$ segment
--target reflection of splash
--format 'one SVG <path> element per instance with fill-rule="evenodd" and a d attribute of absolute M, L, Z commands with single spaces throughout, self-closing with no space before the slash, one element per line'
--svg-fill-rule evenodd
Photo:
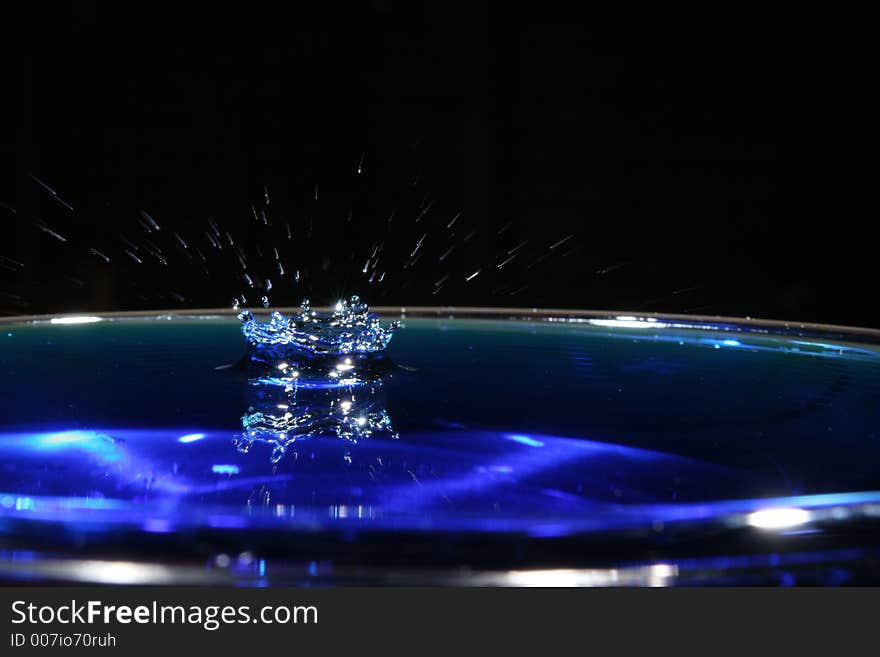
<path fill-rule="evenodd" d="M 388 433 L 395 437 L 384 402 L 382 368 L 388 361 L 363 356 L 329 358 L 308 356 L 270 364 L 263 353 L 250 362 L 262 371 L 248 381 L 249 410 L 242 418 L 242 432 L 236 439 L 236 446 L 245 453 L 256 441 L 274 445 L 271 460 L 277 463 L 295 441 L 310 437 L 332 435 L 355 443 L 378 432 Z"/>
<path fill-rule="evenodd" d="M 258 323 L 250 311 L 244 310 L 239 315 L 244 336 L 254 346 L 276 345 L 300 348 L 314 354 L 341 354 L 378 352 L 386 347 L 400 322 L 395 320 L 385 329 L 380 324 L 380 317 L 358 298 L 355 294 L 348 301 L 340 300 L 331 314 L 320 314 L 312 310 L 308 300 L 303 301 L 298 313 L 288 316 L 276 311 L 270 314 L 270 322 Z"/>

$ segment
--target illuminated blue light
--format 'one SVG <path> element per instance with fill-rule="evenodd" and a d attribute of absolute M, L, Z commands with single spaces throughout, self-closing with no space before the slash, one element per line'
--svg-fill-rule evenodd
<path fill-rule="evenodd" d="M 509 434 L 505 437 L 508 439 L 521 444 L 533 447 L 543 447 L 544 443 L 540 441 L 524 435 L 513 434 Z"/>
<path fill-rule="evenodd" d="M 225 464 L 216 464 L 212 466 L 212 472 L 219 474 L 227 474 L 231 475 L 238 474 L 240 471 L 239 467 L 235 465 Z"/>
<path fill-rule="evenodd" d="M 194 433 L 190 434 L 184 435 L 178 438 L 178 442 L 186 444 L 198 441 L 204 439 L 207 435 L 203 433 Z"/>
<path fill-rule="evenodd" d="M 173 530 L 172 524 L 168 520 L 160 518 L 147 518 L 142 525 L 143 530 L 150 533 L 171 533 Z"/>
<path fill-rule="evenodd" d="M 231 515 L 211 515 L 208 520 L 208 525 L 211 527 L 223 529 L 239 529 L 247 526 L 247 522 L 245 518 Z"/>
<path fill-rule="evenodd" d="M 37 436 L 36 445 L 40 447 L 47 447 L 62 446 L 85 441 L 89 441 L 96 437 L 96 433 L 85 431 L 67 431 L 55 433 L 45 434 Z"/>
<path fill-rule="evenodd" d="M 13 434 L 8 436 L 16 436 L 27 447 L 34 450 L 50 452 L 74 449 L 87 451 L 107 462 L 117 461 L 122 455 L 111 437 L 103 433 L 94 431 L 72 430 L 67 431 L 37 434 Z M 0 437 L 0 446 L 5 441 Z"/>
<path fill-rule="evenodd" d="M 722 344 L 726 346 L 741 346 L 741 342 L 737 340 L 731 339 L 726 339 L 721 341 L 721 345 Z"/>

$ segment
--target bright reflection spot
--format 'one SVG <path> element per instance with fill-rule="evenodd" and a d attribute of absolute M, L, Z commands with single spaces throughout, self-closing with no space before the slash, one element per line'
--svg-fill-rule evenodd
<path fill-rule="evenodd" d="M 721 341 L 721 345 L 722 344 L 726 346 L 741 346 L 741 344 L 738 340 L 730 339 L 726 339 Z"/>
<path fill-rule="evenodd" d="M 102 321 L 102 317 L 92 316 L 65 316 L 63 317 L 56 317 L 49 320 L 50 324 L 72 325 L 77 324 L 83 324 L 94 323 Z"/>
<path fill-rule="evenodd" d="M 505 437 L 508 439 L 521 444 L 533 447 L 543 447 L 544 443 L 538 440 L 532 438 L 528 436 L 515 434 L 510 434 Z"/>
<path fill-rule="evenodd" d="M 173 571 L 164 566 L 151 564 L 141 564 L 132 562 L 86 561 L 73 566 L 67 574 L 70 579 L 97 584 L 116 584 L 125 585 L 169 583 L 173 581 L 174 575 Z"/>
<path fill-rule="evenodd" d="M 351 358 L 346 358 L 344 361 L 336 365 L 336 369 L 340 371 L 348 371 L 353 370 L 354 366 L 351 362 Z"/>
<path fill-rule="evenodd" d="M 207 436 L 203 433 L 194 433 L 190 434 L 184 435 L 178 438 L 178 442 L 186 444 L 198 441 L 203 439 Z"/>
<path fill-rule="evenodd" d="M 747 523 L 751 526 L 763 529 L 784 529 L 799 526 L 807 523 L 810 519 L 810 512 L 804 509 L 796 508 L 771 508 L 757 511 L 752 513 L 747 516 Z"/>
<path fill-rule="evenodd" d="M 619 316 L 614 319 L 589 319 L 588 323 L 592 325 L 599 326 L 621 328 L 665 328 L 669 326 L 667 323 L 659 322 L 654 318 L 639 318 L 631 316 Z"/>
<path fill-rule="evenodd" d="M 67 431 L 63 432 L 41 435 L 38 441 L 39 446 L 45 447 L 66 445 L 83 441 L 90 440 L 95 437 L 95 433 L 84 431 Z"/>
<path fill-rule="evenodd" d="M 235 465 L 223 464 L 216 464 L 212 466 L 212 472 L 218 474 L 227 474 L 231 475 L 238 474 L 240 471 L 239 467 Z"/>

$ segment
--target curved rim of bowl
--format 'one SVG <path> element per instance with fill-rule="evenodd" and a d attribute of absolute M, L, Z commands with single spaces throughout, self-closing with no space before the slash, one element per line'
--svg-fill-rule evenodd
<path fill-rule="evenodd" d="M 645 322 L 646 327 L 653 323 L 660 328 L 669 327 L 696 330 L 742 331 L 778 335 L 813 337 L 825 337 L 859 342 L 880 343 L 880 329 L 843 325 L 718 315 L 700 315 L 622 310 L 459 306 L 375 306 L 371 309 L 387 318 L 479 319 L 511 321 L 579 322 L 590 323 L 590 319 L 608 321 L 607 326 L 615 327 L 614 322 Z M 228 308 L 194 308 L 190 309 L 168 309 L 98 312 L 89 311 L 10 316 L 0 318 L 0 325 L 40 322 L 47 322 L 57 318 L 81 316 L 98 317 L 104 319 L 188 318 L 211 316 L 235 316 L 238 311 Z M 276 311 L 289 313 L 299 310 L 294 305 L 252 310 L 258 313 Z M 329 305 L 313 308 L 320 312 L 331 311 Z M 620 328 L 627 328 L 626 324 L 620 324 Z"/>

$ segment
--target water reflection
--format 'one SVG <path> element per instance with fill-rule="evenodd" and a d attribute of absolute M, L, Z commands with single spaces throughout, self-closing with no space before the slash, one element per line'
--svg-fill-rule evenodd
<path fill-rule="evenodd" d="M 278 463 L 297 441 L 320 436 L 334 436 L 355 444 L 378 433 L 397 438 L 387 411 L 384 390 L 385 377 L 392 367 L 391 360 L 380 354 L 325 355 L 287 348 L 279 351 L 277 345 L 254 345 L 248 358 L 247 411 L 242 417 L 242 432 L 236 436 L 235 443 L 240 451 L 246 452 L 256 443 L 267 443 L 273 446 L 271 462 Z"/>

